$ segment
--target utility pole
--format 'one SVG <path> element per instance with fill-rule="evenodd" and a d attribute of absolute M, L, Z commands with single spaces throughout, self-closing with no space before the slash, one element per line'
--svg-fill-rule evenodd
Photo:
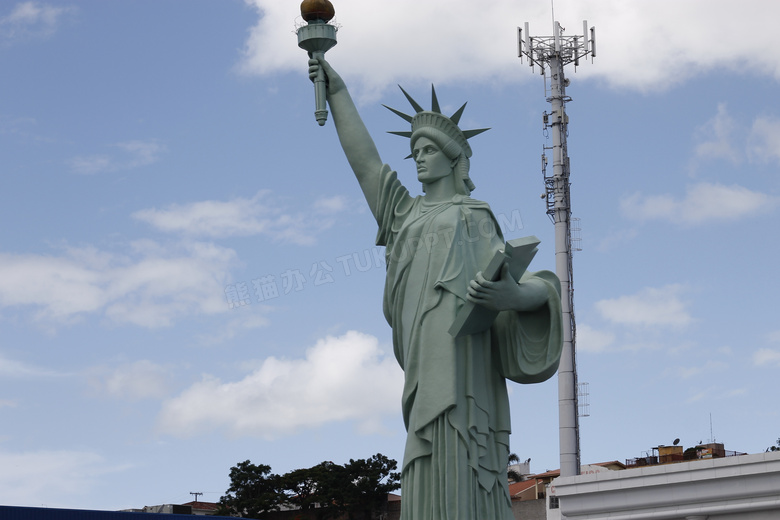
<path fill-rule="evenodd" d="M 583 21 L 583 34 L 571 37 L 562 35 L 564 31 L 559 22 L 554 21 L 553 36 L 530 37 L 528 22 L 518 30 L 518 56 L 527 58 L 532 69 L 538 65 L 544 78 L 547 100 L 551 106 L 551 113 L 544 113 L 544 129 L 552 134 L 552 147 L 545 147 L 542 156 L 542 167 L 545 181 L 547 212 L 555 226 L 555 245 L 556 273 L 561 282 L 563 323 L 563 348 L 558 374 L 559 414 L 560 476 L 573 476 L 580 474 L 579 417 L 575 345 L 576 333 L 573 299 L 572 240 L 572 227 L 570 191 L 570 165 L 567 150 L 568 120 L 565 110 L 566 103 L 572 99 L 565 94 L 569 82 L 564 75 L 564 66 L 571 63 L 577 66 L 580 59 L 588 56 L 595 57 L 595 27 L 588 30 L 587 21 Z M 546 150 L 551 150 L 553 161 L 553 175 L 548 177 Z M 549 92 L 546 87 L 548 76 L 550 81 Z"/>
<path fill-rule="evenodd" d="M 194 502 L 198 502 L 198 496 L 201 496 L 205 493 L 201 492 L 190 492 L 189 494 L 193 495 L 195 498 Z"/>

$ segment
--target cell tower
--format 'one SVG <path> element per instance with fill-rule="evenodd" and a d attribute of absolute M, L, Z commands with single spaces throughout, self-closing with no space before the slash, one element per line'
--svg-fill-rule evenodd
<path fill-rule="evenodd" d="M 556 20 L 553 25 L 553 36 L 530 37 L 528 22 L 518 29 L 518 54 L 521 60 L 527 58 L 532 69 L 537 65 L 545 79 L 545 92 L 551 107 L 551 113 L 544 112 L 544 128 L 551 131 L 553 147 L 543 146 L 542 165 L 546 192 L 542 197 L 546 199 L 547 212 L 555 226 L 555 241 L 556 273 L 561 282 L 563 322 L 563 348 L 558 375 L 559 407 L 560 476 L 572 476 L 580 474 L 579 417 L 575 345 L 576 333 L 573 298 L 572 241 L 572 226 L 570 192 L 570 165 L 567 150 L 568 120 L 564 106 L 572 99 L 565 94 L 569 82 L 564 75 L 564 66 L 574 62 L 575 68 L 581 59 L 588 56 L 595 57 L 595 27 L 588 28 L 587 21 L 583 21 L 583 34 L 576 36 L 563 36 L 564 30 Z M 550 177 L 547 172 L 547 150 L 551 150 L 553 161 L 553 173 Z M 575 225 L 575 232 L 579 232 L 579 225 Z M 549 76 L 549 91 L 546 85 Z"/>

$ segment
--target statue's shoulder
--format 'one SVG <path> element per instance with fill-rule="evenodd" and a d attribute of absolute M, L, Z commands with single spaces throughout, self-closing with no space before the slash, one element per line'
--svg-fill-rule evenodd
<path fill-rule="evenodd" d="M 470 197 L 463 196 L 459 196 L 463 198 L 461 203 L 469 208 L 485 210 L 492 213 L 490 206 L 487 202 Z"/>

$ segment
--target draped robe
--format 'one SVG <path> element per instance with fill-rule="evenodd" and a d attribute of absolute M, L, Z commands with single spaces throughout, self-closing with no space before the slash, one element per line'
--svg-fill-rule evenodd
<path fill-rule="evenodd" d="M 541 279 L 548 292 L 546 304 L 532 312 L 502 311 L 487 331 L 454 339 L 447 331 L 465 300 L 467 285 L 504 244 L 497 221 L 487 204 L 458 194 L 448 203 L 428 203 L 424 197 L 412 197 L 386 164 L 380 172 L 380 186 L 375 214 L 379 227 L 377 245 L 386 246 L 387 273 L 383 304 L 384 314 L 393 331 L 394 353 L 406 376 L 402 400 L 403 419 L 408 433 L 402 469 L 402 520 L 512 520 L 506 473 L 511 428 L 506 379 L 521 383 L 545 381 L 557 371 L 562 342 L 560 283 L 552 272 L 525 273 L 523 280 Z"/>

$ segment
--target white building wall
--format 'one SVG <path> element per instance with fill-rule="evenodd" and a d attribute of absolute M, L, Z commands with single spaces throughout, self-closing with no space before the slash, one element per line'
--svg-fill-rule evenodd
<path fill-rule="evenodd" d="M 562 517 L 569 520 L 771 520 L 780 519 L 780 452 L 767 453 L 703 460 L 618 471 L 611 471 L 554 479 L 549 492 L 559 497 Z"/>

